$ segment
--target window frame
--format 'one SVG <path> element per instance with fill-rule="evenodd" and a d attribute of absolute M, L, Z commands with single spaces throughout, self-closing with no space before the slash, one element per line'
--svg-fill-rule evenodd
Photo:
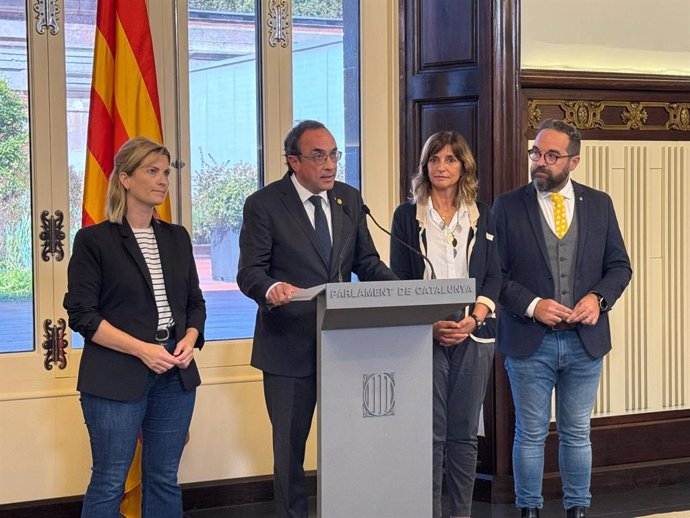
<path fill-rule="evenodd" d="M 67 369 L 46 371 L 43 366 L 43 320 L 68 319 L 62 303 L 67 284 L 67 267 L 70 255 L 70 243 L 65 242 L 65 258 L 61 261 L 40 259 L 40 212 L 60 210 L 66 215 L 65 232 L 69 235 L 69 212 L 64 29 L 56 35 L 36 33 L 27 0 L 27 25 L 29 45 L 30 114 L 34 267 L 35 346 L 34 351 L 2 354 L 0 364 L 10 374 L 0 381 L 0 392 L 27 392 L 47 396 L 73 394 L 81 350 L 67 349 Z M 397 2 L 378 1 L 360 2 L 361 16 L 360 27 L 361 49 L 368 49 L 360 57 L 361 107 L 362 193 L 373 213 L 384 222 L 398 203 L 398 103 Z M 163 130 L 172 158 L 184 164 L 176 173 L 170 188 L 174 220 L 191 230 L 191 180 L 188 167 L 190 153 L 189 132 L 189 71 L 187 61 L 187 0 L 178 0 L 171 5 L 165 2 L 149 2 L 149 14 L 156 61 Z M 260 53 L 262 81 L 260 92 L 264 116 L 262 123 L 264 184 L 279 180 L 285 171 L 282 147 L 284 136 L 292 125 L 292 48 L 269 45 L 267 31 L 262 31 Z M 252 339 L 210 341 L 196 360 L 207 371 L 204 380 L 209 383 L 260 377 L 260 373 L 249 367 Z M 372 228 L 372 234 L 383 259 L 388 257 L 388 239 L 382 232 Z M 266 14 L 271 0 L 260 0 L 261 12 Z M 66 337 L 71 345 L 72 332 L 68 331 Z M 262 15 L 261 26 L 266 27 L 266 17 Z"/>

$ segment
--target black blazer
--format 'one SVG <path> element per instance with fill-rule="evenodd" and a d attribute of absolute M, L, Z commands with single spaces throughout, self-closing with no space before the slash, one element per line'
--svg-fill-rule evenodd
<path fill-rule="evenodd" d="M 242 292 L 258 303 L 251 364 L 255 367 L 272 374 L 300 377 L 312 375 L 316 370 L 316 302 L 295 302 L 269 309 L 265 297 L 268 288 L 276 282 L 287 282 L 302 289 L 329 282 L 338 282 L 338 269 L 342 272 L 343 281 L 349 282 L 353 271 L 361 281 L 398 279 L 380 259 L 370 235 L 362 209 L 363 202 L 358 191 L 344 183 L 336 182 L 333 189 L 328 192 L 332 220 L 333 248 L 329 264 L 320 254 L 315 231 L 289 175 L 248 196 L 244 206 L 243 223 L 240 235 L 240 255 L 237 282 Z"/>
<path fill-rule="evenodd" d="M 468 257 L 468 276 L 475 279 L 477 297 L 483 296 L 497 303 L 501 285 L 501 274 L 493 220 L 489 207 L 478 200 L 477 207 L 479 213 L 476 228 L 470 230 L 465 248 L 466 252 L 474 239 L 471 253 Z M 421 254 L 420 237 L 420 225 L 417 219 L 417 205 L 412 202 L 406 202 L 398 206 L 394 214 L 391 233 Z M 416 254 L 395 239 L 390 240 L 390 262 L 392 271 L 402 279 L 423 279 L 426 264 L 420 254 Z M 487 318 L 485 326 L 472 334 L 481 338 L 494 338 L 496 333 L 495 318 Z M 426 230 L 421 235 L 426 247 Z"/>
<path fill-rule="evenodd" d="M 555 288 L 542 227 L 541 214 L 535 187 L 532 183 L 496 198 L 493 209 L 503 276 L 503 285 L 499 301 L 501 305 L 497 339 L 498 350 L 511 356 L 529 356 L 540 346 L 547 328 L 534 319 L 525 316 L 525 311 L 535 297 L 555 298 Z M 573 181 L 578 230 L 574 294 L 576 302 L 591 291 L 604 296 L 609 308 L 616 302 L 629 282 L 632 274 L 630 263 L 610 197 L 605 193 L 577 183 Z M 577 325 L 577 331 L 587 351 L 595 358 L 602 357 L 611 349 L 610 329 L 608 314 L 603 312 L 595 326 Z"/>
<path fill-rule="evenodd" d="M 68 313 L 70 327 L 84 336 L 85 344 L 80 366 L 77 390 L 104 398 L 123 401 L 132 401 L 142 396 L 150 369 L 136 357 L 93 343 L 92 338 L 102 320 L 106 320 L 115 327 L 143 341 L 154 343 L 158 317 L 149 270 L 129 224 L 124 219 L 123 224 L 113 224 L 108 221 L 81 229 L 76 235 L 68 270 L 68 289 L 63 304 Z M 180 340 L 191 326 L 200 332 L 195 347 L 201 348 L 204 342 L 205 304 L 200 288 L 189 235 L 183 227 L 153 220 L 152 224 L 158 246 L 168 299 L 176 325 L 176 339 Z M 196 364 L 193 359 L 187 369 L 180 369 L 180 375 L 184 388 L 190 389 L 200 385 L 200 378 Z"/>

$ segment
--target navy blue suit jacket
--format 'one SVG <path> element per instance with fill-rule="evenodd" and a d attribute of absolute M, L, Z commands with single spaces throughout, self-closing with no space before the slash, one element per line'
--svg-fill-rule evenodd
<path fill-rule="evenodd" d="M 535 297 L 555 298 L 553 276 L 550 267 L 535 186 L 531 183 L 496 198 L 493 209 L 503 277 L 503 284 L 499 300 L 500 306 L 497 339 L 497 350 L 512 356 L 529 356 L 540 346 L 547 329 L 545 325 L 525 315 L 525 311 Z M 630 263 L 610 197 L 605 193 L 577 183 L 573 181 L 578 231 L 575 270 L 574 298 L 575 302 L 592 291 L 604 296 L 609 308 L 616 302 L 629 282 L 632 274 Z M 602 357 L 611 349 L 610 329 L 608 315 L 603 311 L 595 326 L 577 325 L 577 331 L 587 351 L 595 358 Z"/>
<path fill-rule="evenodd" d="M 293 302 L 273 308 L 267 308 L 265 296 L 269 287 L 277 282 L 287 282 L 299 288 L 306 288 L 325 283 L 338 282 L 340 269 L 344 281 L 349 282 L 353 271 L 361 281 L 398 279 L 380 259 L 367 227 L 362 208 L 363 202 L 358 191 L 349 185 L 339 182 L 328 192 L 331 214 L 333 245 L 330 261 L 321 256 L 315 231 L 289 175 L 287 173 L 282 179 L 272 183 L 248 197 L 244 206 L 242 228 L 240 234 L 240 256 L 237 282 L 242 292 L 258 303 L 251 365 L 271 374 L 300 377 L 316 373 L 316 302 Z"/>

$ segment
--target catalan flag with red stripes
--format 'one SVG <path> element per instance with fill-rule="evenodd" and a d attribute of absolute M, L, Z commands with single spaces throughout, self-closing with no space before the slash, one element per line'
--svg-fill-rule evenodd
<path fill-rule="evenodd" d="M 135 136 L 144 136 L 162 144 L 162 131 L 154 54 L 147 12 L 146 0 L 98 0 L 97 20 L 89 119 L 82 217 L 82 225 L 86 226 L 104 221 L 108 180 L 113 169 L 115 155 L 124 142 Z M 138 442 L 135 458 L 128 474 L 120 510 L 125 518 L 137 518 L 141 516 L 141 471 L 140 460 L 141 444 Z M 158 207 L 158 217 L 171 222 L 170 201 L 167 196 L 164 204 Z"/>
<path fill-rule="evenodd" d="M 114 156 L 125 141 L 136 136 L 144 136 L 162 144 L 162 132 L 154 55 L 147 10 L 146 0 L 98 0 L 97 21 L 88 131 L 82 219 L 83 227 L 105 220 L 105 208 L 108 179 L 113 169 Z M 171 221 L 170 201 L 167 196 L 165 203 L 158 207 L 158 214 L 163 220 Z"/>

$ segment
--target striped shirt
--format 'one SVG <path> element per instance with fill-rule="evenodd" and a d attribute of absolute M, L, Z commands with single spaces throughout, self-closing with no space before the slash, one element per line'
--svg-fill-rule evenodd
<path fill-rule="evenodd" d="M 162 329 L 171 326 L 174 322 L 172 312 L 167 297 L 160 257 L 154 232 L 152 227 L 144 229 L 132 229 L 144 258 L 149 270 L 151 277 L 154 295 L 159 317 L 158 320 L 158 329 Z"/>

